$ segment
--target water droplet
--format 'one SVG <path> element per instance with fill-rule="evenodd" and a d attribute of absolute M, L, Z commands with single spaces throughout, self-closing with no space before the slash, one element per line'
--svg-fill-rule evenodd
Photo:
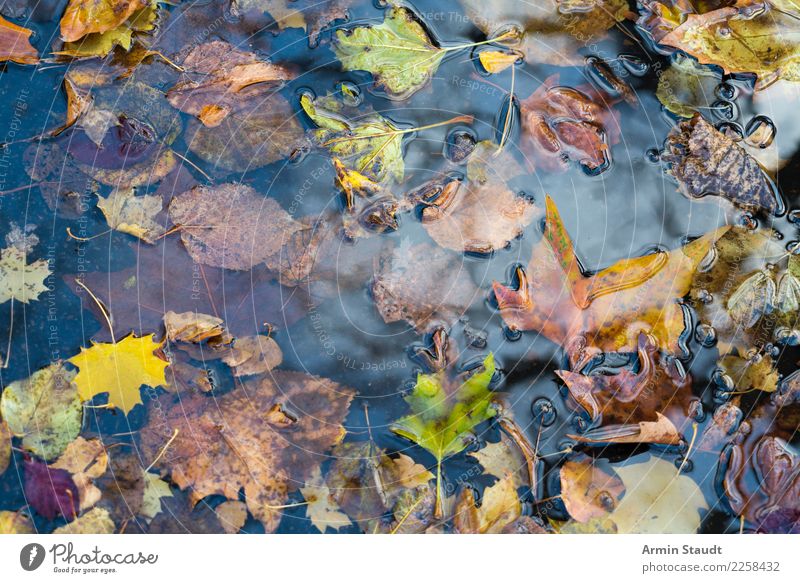
<path fill-rule="evenodd" d="M 445 142 L 445 150 L 444 154 L 447 159 L 452 162 L 458 164 L 462 163 L 473 151 L 477 142 L 477 138 L 472 130 L 463 128 L 457 128 L 449 133 Z"/>
<path fill-rule="evenodd" d="M 640 77 L 644 76 L 649 70 L 649 64 L 643 59 L 637 56 L 621 54 L 618 57 L 624 68 L 630 73 L 635 76 Z"/>
<path fill-rule="evenodd" d="M 758 227 L 758 221 L 751 212 L 747 211 L 740 214 L 738 218 L 738 221 L 740 225 L 750 230 L 756 230 Z"/>
<path fill-rule="evenodd" d="M 738 108 L 735 103 L 723 100 L 718 100 L 713 103 L 711 107 L 714 114 L 717 118 L 722 120 L 731 121 L 737 118 L 739 114 Z"/>
<path fill-rule="evenodd" d="M 690 403 L 689 410 L 689 417 L 695 421 L 699 423 L 703 422 L 706 416 L 704 408 L 702 403 L 699 399 L 695 399 Z"/>
<path fill-rule="evenodd" d="M 796 209 L 789 212 L 787 217 L 790 222 L 794 224 L 799 224 L 800 222 L 800 209 Z"/>
<path fill-rule="evenodd" d="M 685 457 L 680 457 L 675 460 L 675 466 L 683 473 L 690 473 L 693 469 L 693 464 L 692 460 L 684 458 Z"/>
<path fill-rule="evenodd" d="M 717 342 L 716 330 L 710 325 L 701 323 L 696 327 L 695 336 L 696 339 L 703 347 L 708 348 L 713 347 Z"/>
<path fill-rule="evenodd" d="M 748 123 L 745 130 L 746 137 L 745 141 L 748 145 L 764 149 L 769 147 L 772 143 L 775 137 L 777 129 L 771 119 L 763 115 L 759 115 L 751 119 Z"/>
<path fill-rule="evenodd" d="M 716 390 L 713 395 L 714 399 L 713 398 L 714 402 L 718 404 L 722 404 L 728 402 L 732 397 L 732 393 L 728 391 Z"/>
<path fill-rule="evenodd" d="M 731 37 L 732 33 L 730 28 L 725 26 L 720 26 L 716 31 L 716 35 L 721 38 L 723 39 L 727 39 Z"/>
<path fill-rule="evenodd" d="M 597 500 L 600 505 L 604 509 L 609 512 L 613 511 L 615 507 L 615 501 L 614 497 L 610 495 L 607 491 L 601 491 L 597 496 Z"/>
<path fill-rule="evenodd" d="M 531 410 L 535 421 L 541 424 L 542 427 L 547 427 L 553 424 L 556 420 L 557 416 L 557 412 L 555 407 L 549 399 L 543 397 L 534 401 L 531 407 Z"/>
<path fill-rule="evenodd" d="M 714 300 L 712 293 L 705 289 L 703 289 L 698 292 L 698 299 L 701 303 L 706 304 L 710 304 Z"/>
<path fill-rule="evenodd" d="M 572 420 L 572 424 L 578 433 L 582 433 L 586 431 L 588 427 L 588 423 L 587 420 L 580 416 L 575 416 Z"/>
<path fill-rule="evenodd" d="M 661 159 L 661 151 L 657 148 L 650 148 L 645 152 L 645 156 L 647 161 L 653 164 L 659 164 Z"/>
<path fill-rule="evenodd" d="M 736 88 L 732 85 L 728 83 L 722 83 L 717 85 L 715 89 L 715 94 L 720 100 L 731 101 L 735 99 L 737 94 Z"/>
<path fill-rule="evenodd" d="M 732 392 L 735 388 L 735 384 L 732 378 L 721 370 L 717 369 L 714 373 L 712 377 L 712 381 L 716 384 L 720 391 L 725 392 Z"/>

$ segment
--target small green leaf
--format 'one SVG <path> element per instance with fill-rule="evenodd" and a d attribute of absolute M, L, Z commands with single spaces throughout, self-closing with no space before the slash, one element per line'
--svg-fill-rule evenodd
<path fill-rule="evenodd" d="M 301 107 L 318 127 L 313 133 L 315 141 L 335 155 L 350 163 L 355 170 L 378 182 L 390 177 L 398 181 L 402 180 L 404 173 L 402 143 L 405 132 L 396 127 L 392 122 L 376 113 L 352 121 L 340 114 L 344 106 L 331 96 L 313 100 L 307 95 L 302 95 L 301 100 Z"/>
<path fill-rule="evenodd" d="M 680 117 L 691 118 L 695 112 L 708 109 L 712 103 L 716 101 L 715 88 L 721 81 L 721 75 L 710 67 L 700 65 L 693 59 L 682 55 L 675 58 L 670 66 L 659 78 L 656 96 L 666 109 Z"/>
<path fill-rule="evenodd" d="M 337 31 L 333 49 L 346 71 L 363 70 L 372 73 L 376 85 L 384 89 L 389 97 L 397 99 L 406 99 L 427 84 L 437 69 L 446 51 L 434 45 L 428 34 L 411 11 L 403 7 L 393 7 L 381 25 L 358 27 L 348 31 Z"/>

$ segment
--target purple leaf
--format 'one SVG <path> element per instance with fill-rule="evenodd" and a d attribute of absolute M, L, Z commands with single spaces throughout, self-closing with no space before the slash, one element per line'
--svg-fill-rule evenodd
<path fill-rule="evenodd" d="M 60 515 L 71 521 L 77 514 L 79 510 L 79 498 L 78 489 L 71 476 L 66 470 L 49 468 L 46 463 L 25 456 L 24 463 L 24 489 L 27 500 L 30 505 L 39 515 L 50 520 Z"/>

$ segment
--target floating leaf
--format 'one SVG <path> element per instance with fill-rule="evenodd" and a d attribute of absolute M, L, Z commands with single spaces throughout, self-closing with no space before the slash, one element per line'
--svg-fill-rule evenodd
<path fill-rule="evenodd" d="M 126 51 L 131 50 L 135 34 L 153 31 L 158 13 L 157 0 L 125 0 L 119 4 L 113 0 L 71 0 L 61 20 L 61 38 L 67 42 L 57 54 L 75 57 L 102 57 L 108 55 L 117 45 Z"/>
<path fill-rule="evenodd" d="M 30 37 L 33 33 L 32 30 L 16 25 L 0 17 L 0 62 L 9 61 L 15 62 L 21 64 L 33 64 L 37 63 L 39 59 L 37 50 L 30 43 Z"/>
<path fill-rule="evenodd" d="M 382 23 L 378 25 L 357 27 L 353 29 L 336 31 L 333 48 L 345 71 L 362 70 L 372 73 L 377 86 L 385 90 L 389 98 L 406 99 L 426 85 L 436 71 L 446 51 L 436 46 L 414 13 L 407 8 L 393 5 Z"/>
<path fill-rule="evenodd" d="M 102 442 L 98 439 L 92 439 L 88 440 L 83 437 L 79 437 L 70 443 L 56 461 L 50 465 L 50 468 L 69 472 L 75 485 L 78 490 L 80 511 L 84 511 L 98 503 L 102 496 L 100 489 L 92 481 L 99 478 L 105 473 L 108 466 L 108 455 Z"/>
<path fill-rule="evenodd" d="M 55 529 L 52 534 L 69 534 L 73 535 L 80 534 L 112 534 L 116 531 L 116 526 L 110 516 L 106 509 L 98 508 L 93 508 L 70 523 Z"/>
<path fill-rule="evenodd" d="M 255 12 L 268 12 L 281 31 L 288 28 L 303 28 L 308 35 L 309 42 L 312 46 L 318 43 L 321 31 L 329 26 L 336 20 L 345 20 L 349 17 L 347 7 L 351 0 L 329 0 L 322 2 L 315 0 L 232 0 L 231 12 L 244 16 L 249 16 Z"/>
<path fill-rule="evenodd" d="M 499 480 L 496 484 L 484 490 L 480 506 L 476 507 L 473 490 L 467 487 L 463 490 L 457 503 L 453 519 L 453 525 L 456 532 L 466 534 L 495 534 L 503 532 L 507 527 L 515 522 L 521 516 L 521 506 L 514 482 L 511 476 L 507 475 Z"/>
<path fill-rule="evenodd" d="M 772 357 L 768 355 L 756 355 L 751 358 L 743 358 L 733 355 L 727 355 L 718 362 L 723 372 L 729 376 L 733 382 L 736 392 L 748 392 L 754 390 L 758 390 L 766 392 L 773 392 L 777 390 L 779 378 L 779 374 L 775 367 Z"/>
<path fill-rule="evenodd" d="M 591 276 L 584 275 L 570 240 L 553 201 L 547 196 L 547 213 L 544 235 L 533 251 L 529 269 L 537 276 L 529 279 L 525 270 L 518 268 L 519 290 L 514 290 L 495 282 L 493 286 L 503 320 L 517 330 L 537 330 L 553 341 L 566 347 L 573 363 L 580 360 L 583 349 L 588 345 L 605 352 L 632 350 L 637 346 L 640 332 L 645 331 L 654 336 L 658 346 L 674 353 L 680 352 L 680 339 L 686 327 L 683 310 L 676 300 L 689 292 L 696 267 L 727 229 L 723 228 L 705 235 L 676 250 L 622 260 Z"/>
<path fill-rule="evenodd" d="M 51 273 L 47 261 L 39 259 L 29 264 L 26 259 L 26 253 L 15 246 L 11 246 L 0 251 L 0 305 L 12 299 L 26 303 L 37 299 L 40 294 L 47 290 L 45 281 Z"/>
<path fill-rule="evenodd" d="M 78 388 L 78 393 L 85 402 L 100 394 L 108 393 L 108 405 L 120 409 L 127 415 L 135 405 L 142 403 L 140 389 L 144 385 L 156 388 L 167 384 L 164 372 L 169 363 L 153 353 L 160 348 L 161 344 L 154 341 L 154 335 L 137 337 L 132 334 L 115 343 L 93 343 L 90 348 L 81 348 L 81 353 L 68 360 L 80 370 L 74 380 Z"/>
<path fill-rule="evenodd" d="M 335 531 L 352 523 L 350 518 L 340 510 L 338 505 L 331 496 L 330 490 L 323 480 L 319 468 L 315 468 L 311 478 L 307 481 L 305 486 L 299 490 L 308 503 L 306 510 L 307 515 L 312 524 L 323 534 L 329 526 Z"/>
<path fill-rule="evenodd" d="M 412 441 L 432 454 L 437 462 L 437 507 L 440 503 L 441 465 L 444 459 L 463 450 L 467 445 L 473 431 L 477 425 L 495 416 L 496 411 L 492 404 L 492 393 L 489 386 L 495 371 L 494 357 L 491 353 L 485 358 L 482 369 L 464 379 L 450 379 L 443 370 L 433 374 L 419 374 L 413 391 L 405 397 L 412 413 L 396 421 L 391 427 L 392 431 Z"/>
<path fill-rule="evenodd" d="M 52 469 L 45 463 L 35 459 L 25 457 L 24 462 L 24 492 L 29 505 L 39 514 L 50 521 L 60 515 L 70 521 L 78 515 L 80 501 L 78 489 L 68 471 L 61 469 Z"/>
<path fill-rule="evenodd" d="M 304 94 L 300 100 L 303 110 L 319 128 L 313 132 L 315 141 L 322 146 L 328 148 L 332 154 L 350 162 L 356 171 L 380 182 L 390 177 L 398 181 L 403 179 L 404 171 L 402 144 L 404 134 L 391 121 L 376 113 L 350 121 L 340 115 L 343 105 L 331 96 L 315 100 Z"/>
<path fill-rule="evenodd" d="M 162 211 L 162 198 L 158 195 L 145 195 L 137 196 L 133 188 L 117 188 L 107 198 L 99 197 L 98 206 L 103 213 L 110 228 L 129 234 L 151 244 L 161 235 L 165 232 L 165 227 L 154 219 Z"/>
<path fill-rule="evenodd" d="M 729 137 L 717 130 L 696 113 L 691 120 L 680 123 L 668 136 L 665 155 L 661 158 L 670 165 L 670 172 L 678 181 L 680 190 L 686 197 L 697 198 L 709 195 L 718 195 L 740 206 L 759 208 L 775 213 L 782 209 L 783 205 L 758 162 Z"/>
<path fill-rule="evenodd" d="M 603 464 L 600 460 L 593 460 L 587 456 L 581 454 L 563 463 L 560 470 L 561 499 L 571 517 L 578 522 L 584 523 L 590 520 L 604 517 L 615 509 L 625 489 L 622 480 L 611 471 L 607 464 Z"/>
<path fill-rule="evenodd" d="M 158 475 L 142 470 L 144 477 L 144 488 L 140 513 L 147 521 L 151 520 L 157 515 L 162 512 L 162 504 L 161 499 L 172 497 L 173 494 L 168 483 L 162 480 Z"/>
<path fill-rule="evenodd" d="M 12 436 L 6 421 L 0 416 L 0 476 L 4 473 L 8 467 L 11 459 L 11 448 Z"/>
<path fill-rule="evenodd" d="M 4 510 L 0 512 L 0 534 L 36 534 L 33 523 L 27 516 L 21 512 L 15 512 Z"/>
<path fill-rule="evenodd" d="M 69 443 L 73 441 L 80 433 L 83 416 L 83 408 L 74 379 L 76 373 L 65 369 L 61 363 L 55 363 L 36 372 L 28 379 L 13 382 L 4 389 L 0 403 L 3 418 L 11 432 L 22 438 L 22 447 L 45 459 L 53 459 L 62 453 Z"/>
<path fill-rule="evenodd" d="M 672 61 L 668 69 L 660 75 L 656 95 L 660 102 L 671 112 L 681 117 L 690 118 L 700 110 L 707 110 L 717 100 L 715 92 L 716 87 L 721 81 L 721 75 L 710 67 L 700 65 L 692 58 L 676 56 Z"/>
<path fill-rule="evenodd" d="M 215 512 L 226 533 L 231 534 L 235 534 L 239 532 L 246 522 L 248 517 L 247 504 L 238 500 L 226 500 L 214 509 Z"/>
<path fill-rule="evenodd" d="M 484 70 L 491 74 L 496 74 L 514 65 L 520 59 L 520 55 L 516 53 L 492 50 L 479 52 L 479 60 Z"/>

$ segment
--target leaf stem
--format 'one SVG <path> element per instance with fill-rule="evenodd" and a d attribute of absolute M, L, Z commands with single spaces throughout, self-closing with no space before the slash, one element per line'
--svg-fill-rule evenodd
<path fill-rule="evenodd" d="M 442 461 L 440 456 L 437 456 L 436 488 L 436 496 L 433 516 L 436 520 L 443 518 L 443 513 L 441 495 L 441 469 Z"/>

